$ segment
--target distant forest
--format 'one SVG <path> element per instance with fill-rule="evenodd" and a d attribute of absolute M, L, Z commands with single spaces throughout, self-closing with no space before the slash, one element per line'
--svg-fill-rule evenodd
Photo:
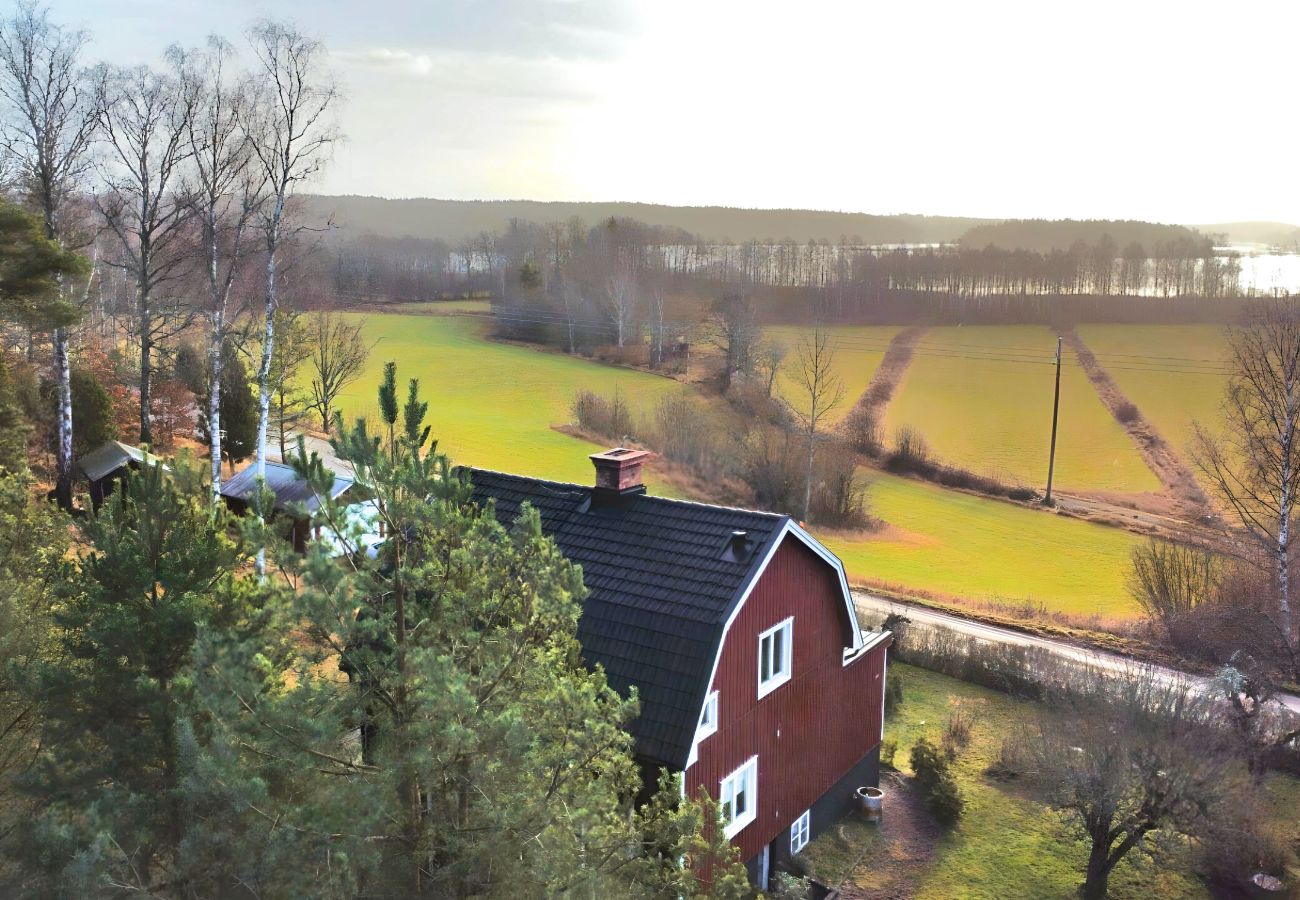
<path fill-rule="evenodd" d="M 1108 236 L 1111 243 L 1123 247 L 1136 243 L 1152 250 L 1162 247 L 1179 247 L 1175 255 L 1184 256 L 1189 249 L 1197 256 L 1209 250 L 1215 241 L 1214 237 L 1183 225 L 1170 225 L 1130 220 L 1072 220 L 1017 219 L 998 222 L 985 222 L 971 228 L 962 235 L 960 242 L 965 248 L 980 249 L 991 246 L 1009 250 L 1025 250 L 1044 254 L 1053 251 L 1069 251 L 1077 243 L 1095 245 Z"/>
<path fill-rule="evenodd" d="M 486 232 L 501 232 L 513 220 L 538 223 L 565 222 L 575 218 L 591 223 L 612 218 L 636 220 L 651 226 L 683 230 L 708 243 L 776 242 L 788 239 L 803 243 L 812 240 L 859 244 L 955 242 L 972 227 L 995 220 L 964 217 L 906 215 L 876 215 L 809 210 L 748 209 L 724 207 L 690 207 L 621 202 L 464 201 L 316 195 L 301 198 L 308 219 L 332 220 L 342 234 L 358 235 L 369 232 L 381 237 L 438 240 L 454 245 Z"/>
<path fill-rule="evenodd" d="M 653 332 L 662 335 L 664 322 L 698 322 L 720 296 L 739 294 L 750 296 L 766 321 L 803 321 L 818 313 L 844 322 L 1049 321 L 1225 320 L 1237 314 L 1231 301 L 1242 297 L 1240 257 L 1215 251 L 1216 237 L 1185 226 L 1128 221 L 1014 220 L 1004 222 L 900 216 L 888 217 L 793 211 L 686 208 L 632 204 L 566 204 L 308 197 L 307 215 L 332 218 L 304 286 L 321 302 L 365 306 L 476 296 L 553 326 L 565 343 L 580 343 L 570 325 L 579 322 L 591 342 L 618 344 L 653 320 Z M 795 229 L 829 228 L 835 237 L 798 239 L 738 236 Z M 701 227 L 729 233 L 730 240 L 708 237 Z M 630 209 L 642 215 L 607 215 L 609 209 Z"/>

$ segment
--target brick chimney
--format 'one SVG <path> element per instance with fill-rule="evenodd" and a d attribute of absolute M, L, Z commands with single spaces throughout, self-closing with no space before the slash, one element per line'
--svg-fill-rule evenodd
<path fill-rule="evenodd" d="M 642 478 L 642 465 L 653 455 L 648 451 L 625 448 L 615 448 L 589 456 L 596 470 L 596 479 L 591 502 L 593 506 L 613 505 L 625 498 L 646 493 Z"/>

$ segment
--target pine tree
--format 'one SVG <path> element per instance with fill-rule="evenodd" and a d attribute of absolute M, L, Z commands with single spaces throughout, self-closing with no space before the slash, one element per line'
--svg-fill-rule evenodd
<path fill-rule="evenodd" d="M 0 355 L 0 477 L 7 473 L 20 473 L 27 469 L 27 440 L 31 429 L 24 417 L 18 401 L 16 389 L 4 359 Z"/>
<path fill-rule="evenodd" d="M 84 895 L 109 885 L 149 894 L 175 881 L 179 848 L 186 831 L 181 751 L 181 709 L 193 686 L 186 672 L 198 627 L 236 629 L 243 618 L 242 594 L 232 587 L 231 575 L 241 558 L 220 514 L 212 511 L 198 471 L 177 462 L 169 475 L 159 466 L 146 466 L 81 526 L 91 549 L 60 582 L 53 619 L 56 636 L 53 651 L 21 672 L 20 692 L 42 715 L 40 745 L 45 749 L 19 786 L 41 809 L 22 849 L 33 883 L 61 895 Z M 183 896 L 183 890 L 166 887 L 162 896 Z"/>
<path fill-rule="evenodd" d="M 79 457 L 95 449 L 105 442 L 119 438 L 116 412 L 112 398 L 92 372 L 80 366 L 74 365 L 71 371 L 71 388 L 73 405 L 77 412 L 73 430 L 73 448 L 75 457 Z M 54 404 L 51 398 L 52 410 Z"/>
<path fill-rule="evenodd" d="M 207 829 L 186 846 L 218 873 L 235 858 L 255 890 L 276 895 L 291 877 L 295 894 L 396 896 L 690 896 L 712 890 L 719 896 L 737 896 L 744 879 L 731 847 L 703 840 L 710 813 L 680 799 L 673 781 L 641 815 L 628 806 L 641 786 L 625 725 L 636 709 L 636 697 L 622 698 L 583 663 L 575 632 L 584 592 L 580 570 L 564 558 L 529 509 L 511 529 L 472 502 L 471 486 L 427 445 L 426 408 L 413 383 L 389 449 L 360 419 L 335 439 L 336 452 L 353 463 L 359 488 L 371 496 L 388 536 L 375 555 L 330 560 L 324 543 L 312 544 L 306 559 L 280 559 L 298 589 L 271 593 L 263 608 L 276 622 L 247 637 L 205 629 L 193 678 L 202 721 L 213 723 L 207 742 L 193 741 L 192 792 L 204 808 Z M 322 500 L 314 521 L 354 546 L 361 530 L 326 493 L 333 476 L 300 448 L 294 463 Z M 285 670 L 266 665 L 281 652 L 270 636 L 293 629 L 297 654 Z M 678 865 L 679 857 L 708 855 L 714 879 L 706 884 Z M 395 407 L 394 378 L 386 378 L 389 411 Z"/>
<path fill-rule="evenodd" d="M 30 474 L 0 472 L 0 663 L 0 773 L 0 850 L 6 850 L 27 824 L 32 812 L 30 803 L 14 793 L 14 779 L 27 770 L 39 753 L 40 711 L 19 684 L 20 675 L 50 655 L 53 645 L 52 610 L 56 600 L 54 586 L 67 571 L 65 556 L 69 544 L 66 518 L 49 504 L 33 499 Z M 8 882 L 9 868 L 0 866 L 0 896 L 22 896 L 17 884 Z"/>
<path fill-rule="evenodd" d="M 221 379 L 220 418 L 222 433 L 221 451 L 223 458 L 233 464 L 251 456 L 256 447 L 258 416 L 257 401 L 242 359 L 232 345 L 227 345 Z M 200 416 L 197 428 L 201 439 L 210 445 L 207 416 Z M 201 406 L 206 409 L 208 399 L 204 396 Z"/>

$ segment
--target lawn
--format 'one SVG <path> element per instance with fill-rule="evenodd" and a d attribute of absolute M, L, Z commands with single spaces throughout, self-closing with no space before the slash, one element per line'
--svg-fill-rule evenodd
<path fill-rule="evenodd" d="M 832 424 L 841 420 L 853 407 L 864 392 L 884 356 L 890 342 L 901 329 L 896 326 L 835 326 L 828 329 L 828 342 L 834 351 L 834 370 L 841 378 L 845 390 L 843 402 L 828 416 L 828 422 Z M 779 341 L 789 349 L 782 371 L 778 377 L 777 390 L 783 397 L 797 404 L 801 390 L 795 387 L 794 375 L 801 339 L 812 334 L 812 329 L 796 326 L 773 326 L 764 329 L 764 336 L 770 340 Z"/>
<path fill-rule="evenodd" d="M 1040 603 L 1047 608 L 1082 615 L 1098 614 L 1104 617 L 1129 617 L 1139 613 L 1123 585 L 1131 551 L 1143 538 L 1120 530 L 972 495 L 950 491 L 929 484 L 875 472 L 868 496 L 872 514 L 891 526 L 879 534 L 860 538 L 829 537 L 826 544 L 843 559 L 852 580 L 893 584 L 974 599 Z"/>
<path fill-rule="evenodd" d="M 1221 407 L 1227 382 L 1227 376 L 1203 371 L 1222 367 L 1225 350 L 1224 331 L 1219 325 L 1090 325 L 1077 328 L 1079 334 L 1122 390 L 1173 448 L 1186 458 L 1193 434 L 1192 422 L 1198 421 L 1213 429 L 1221 417 Z"/>
<path fill-rule="evenodd" d="M 886 723 L 885 738 L 897 742 L 896 764 L 905 771 L 911 746 L 923 735 L 937 743 L 954 701 L 975 707 L 978 716 L 969 745 L 958 757 L 954 771 L 968 803 L 961 823 L 939 838 L 932 857 L 918 871 L 907 875 L 918 900 L 1074 898 L 1088 852 L 1057 814 L 1024 791 L 984 775 L 987 768 L 997 757 L 1003 736 L 1035 715 L 1034 704 L 927 671 L 891 662 L 889 677 L 903 680 L 904 702 Z M 875 830 L 852 817 L 818 837 L 805 853 L 815 875 L 833 885 L 845 880 L 863 889 L 877 889 L 901 861 L 890 857 L 891 830 L 889 784 L 887 779 L 884 823 Z M 1126 858 L 1113 873 L 1110 886 L 1112 898 L 1210 898 L 1207 887 L 1189 871 L 1190 857 L 1184 848 L 1178 848 L 1155 862 Z M 1270 784 L 1276 794 L 1279 827 L 1295 830 L 1286 802 L 1295 795 L 1295 780 L 1278 776 Z"/>
<path fill-rule="evenodd" d="M 684 389 L 669 379 L 484 339 L 482 322 L 463 318 L 373 314 L 365 319 L 366 336 L 375 343 L 366 372 L 341 400 L 345 415 L 375 415 L 375 392 L 385 361 L 396 360 L 399 379 L 418 377 L 430 405 L 429 420 L 441 448 L 461 463 L 584 484 L 593 478 L 587 454 L 600 449 L 551 428 L 570 421 L 569 405 L 576 390 L 584 387 L 608 397 L 617 388 L 635 409 L 648 407 L 667 392 Z M 1030 601 L 1072 613 L 1129 616 L 1136 612 L 1122 585 L 1129 552 L 1139 539 L 1128 533 L 879 473 L 870 491 L 872 513 L 891 526 L 879 535 L 828 538 L 855 581 L 892 584 L 980 600 Z M 676 493 L 651 472 L 647 477 L 652 492 L 672 496 Z"/>
<path fill-rule="evenodd" d="M 428 421 L 441 449 L 456 462 L 539 477 L 587 484 L 594 476 L 587 454 L 603 449 L 553 430 L 551 426 L 571 422 L 570 404 L 577 390 L 585 388 L 609 397 L 616 389 L 635 409 L 648 407 L 664 394 L 681 389 L 674 381 L 653 375 L 485 340 L 482 321 L 470 318 L 377 314 L 364 317 L 366 339 L 374 343 L 364 375 L 350 386 L 339 402 L 346 418 L 359 414 L 376 419 L 376 390 L 386 361 L 395 361 L 404 399 L 406 380 L 419 377 L 424 398 L 429 401 Z M 651 490 L 658 489 L 652 476 Z"/>
<path fill-rule="evenodd" d="M 886 429 L 891 436 L 900 426 L 912 426 L 923 434 L 934 454 L 944 461 L 1012 483 L 1040 487 L 1046 483 L 1052 412 L 1055 338 L 1048 329 L 1036 326 L 939 327 L 926 332 L 886 414 Z M 1061 387 L 1061 409 L 1055 478 L 1058 487 L 1082 491 L 1097 489 L 1124 492 L 1160 491 L 1160 482 L 1145 465 L 1130 438 L 1104 406 L 1080 366 L 1067 349 Z"/>

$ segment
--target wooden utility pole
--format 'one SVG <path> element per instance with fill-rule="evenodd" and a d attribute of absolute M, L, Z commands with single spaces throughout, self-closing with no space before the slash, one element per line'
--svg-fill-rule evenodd
<path fill-rule="evenodd" d="M 1062 350 L 1063 339 L 1058 335 L 1056 354 L 1056 366 L 1054 396 L 1049 456 L 1049 466 L 1045 496 L 1043 500 L 1044 505 L 1052 505 L 1052 486 L 1054 471 L 1054 462 L 1058 425 L 1060 393 Z"/>

